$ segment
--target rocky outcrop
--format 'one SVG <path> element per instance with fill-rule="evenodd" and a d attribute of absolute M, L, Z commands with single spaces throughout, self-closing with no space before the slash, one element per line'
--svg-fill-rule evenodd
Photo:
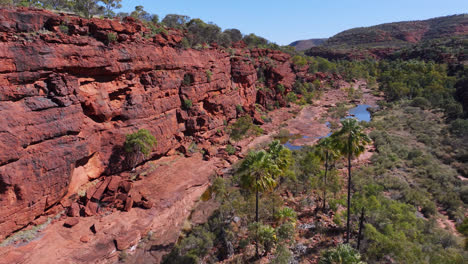
<path fill-rule="evenodd" d="M 200 50 L 182 49 L 183 33 L 173 30 L 153 36 L 143 25 L 130 18 L 123 21 L 94 19 L 87 20 L 79 17 L 32 9 L 0 9 L 0 129 L 0 233 L 0 239 L 23 227 L 73 193 L 90 180 L 128 170 L 122 147 L 126 135 L 142 128 L 149 130 L 158 140 L 157 146 L 147 159 L 154 159 L 175 150 L 185 150 L 193 141 L 208 147 L 213 142 L 220 143 L 218 131 L 237 117 L 236 105 L 252 110 L 257 98 L 256 84 L 259 66 L 265 61 L 270 65 L 263 68 L 268 88 L 280 84 L 290 89 L 295 79 L 288 56 L 278 51 L 235 49 L 233 55 L 222 49 L 212 48 Z"/>

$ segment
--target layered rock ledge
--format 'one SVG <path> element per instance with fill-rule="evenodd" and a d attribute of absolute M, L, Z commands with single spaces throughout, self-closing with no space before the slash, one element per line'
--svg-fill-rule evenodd
<path fill-rule="evenodd" d="M 225 143 L 228 138 L 223 128 L 238 117 L 238 106 L 255 116 L 255 102 L 267 104 L 272 98 L 281 102 L 282 97 L 273 90 L 260 92 L 256 89 L 257 71 L 261 70 L 269 88 L 281 83 L 289 90 L 297 77 L 287 54 L 275 50 L 247 49 L 241 45 L 229 50 L 213 47 L 200 50 L 183 49 L 181 43 L 185 33 L 174 30 L 148 37 L 148 31 L 143 24 L 130 18 L 123 20 L 85 19 L 75 16 L 34 9 L 0 9 L 0 150 L 0 240 L 30 224 L 39 216 L 59 212 L 62 202 L 91 180 L 120 173 L 128 169 L 122 147 L 126 134 L 147 128 L 158 140 L 158 145 L 147 159 L 156 159 L 176 151 L 186 153 L 191 143 L 195 142 L 210 152 L 210 145 Z M 192 105 L 189 109 L 183 103 L 189 100 Z"/>

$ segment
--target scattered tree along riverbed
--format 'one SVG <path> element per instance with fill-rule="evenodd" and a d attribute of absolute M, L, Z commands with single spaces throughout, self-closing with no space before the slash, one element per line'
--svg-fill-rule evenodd
<path fill-rule="evenodd" d="M 442 155 L 442 148 L 461 146 L 466 147 L 443 121 L 443 116 L 440 112 L 428 110 L 415 106 L 411 101 L 402 101 L 391 104 L 381 103 L 379 108 L 372 109 L 372 119 L 361 123 L 374 142 L 353 163 L 354 170 L 352 186 L 350 247 L 340 246 L 346 240 L 346 210 L 347 160 L 338 157 L 330 158 L 325 166 L 317 155 L 318 146 L 311 146 L 321 137 L 326 137 L 330 133 L 325 122 L 335 122 L 348 115 L 347 111 L 340 115 L 336 115 L 336 105 L 331 104 L 324 108 L 307 106 L 272 135 L 301 146 L 292 152 L 293 164 L 291 168 L 295 177 L 283 177 L 275 187 L 259 196 L 259 216 L 261 224 L 252 226 L 255 221 L 255 192 L 245 191 L 239 183 L 240 177 L 236 172 L 241 165 L 234 165 L 233 177 L 216 178 L 209 192 L 212 199 L 204 203 L 211 203 L 218 207 L 205 223 L 196 225 L 184 232 L 171 254 L 165 256 L 165 263 L 188 263 L 207 262 L 240 263 L 257 261 L 261 263 L 332 263 L 325 260 L 335 255 L 348 255 L 358 263 L 359 259 L 371 263 L 464 263 L 467 259 L 462 236 L 452 227 L 466 216 L 466 184 L 458 173 L 465 169 L 457 159 L 457 151 L 449 151 L 447 155 Z M 264 145 L 261 137 L 254 140 L 259 149 L 266 148 L 268 152 L 273 147 Z M 321 135 L 306 129 L 315 123 L 322 131 Z M 260 256 L 256 257 L 256 246 L 260 247 Z M 324 184 L 325 169 L 328 174 L 328 181 Z M 361 255 L 354 249 L 359 244 Z M 290 128 L 293 133 L 280 132 Z M 303 126 L 298 120 L 308 120 Z M 357 109 L 368 107 L 360 105 Z"/>

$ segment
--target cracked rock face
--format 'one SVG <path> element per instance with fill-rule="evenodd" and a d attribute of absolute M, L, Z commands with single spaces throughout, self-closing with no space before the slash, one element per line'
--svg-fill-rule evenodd
<path fill-rule="evenodd" d="M 216 140 L 216 131 L 223 128 L 223 124 L 237 118 L 236 106 L 240 105 L 247 109 L 254 109 L 254 104 L 259 100 L 256 88 L 257 70 L 261 65 L 269 86 L 273 87 L 280 83 L 290 90 L 295 78 L 288 55 L 277 51 L 237 49 L 233 56 L 221 49 L 214 48 L 199 50 L 181 49 L 182 33 L 174 30 L 149 38 L 141 37 L 149 30 L 132 19 L 121 21 L 82 18 L 33 9 L 0 10 L 0 208 L 0 239 L 25 226 L 90 180 L 103 175 L 111 175 L 127 169 L 122 149 L 126 134 L 147 128 L 157 139 L 158 144 L 149 158 L 160 157 L 193 141 L 208 142 Z M 264 94 L 261 100 L 265 103 L 281 96 Z M 267 56 L 274 66 L 263 66 L 260 59 Z M 110 32 L 118 37 L 116 42 L 108 43 L 107 37 Z M 183 104 L 186 99 L 192 102 L 191 109 L 184 109 Z M 68 35 L 61 32 L 62 26 L 68 27 Z"/>

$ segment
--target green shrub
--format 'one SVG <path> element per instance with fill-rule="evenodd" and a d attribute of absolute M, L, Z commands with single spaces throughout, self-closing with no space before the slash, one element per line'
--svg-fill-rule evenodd
<path fill-rule="evenodd" d="M 295 223 L 297 219 L 297 215 L 293 208 L 287 207 L 283 207 L 275 213 L 275 218 L 280 222 L 290 222 Z"/>
<path fill-rule="evenodd" d="M 157 144 L 157 140 L 147 129 L 141 129 L 136 132 L 131 134 L 126 134 L 126 139 L 124 145 L 124 149 L 127 154 L 128 161 L 128 165 L 134 168 L 137 164 L 140 159 L 141 161 L 141 155 L 145 156 L 145 157 L 149 155 L 152 150 Z"/>
<path fill-rule="evenodd" d="M 254 241 L 258 241 L 260 247 L 268 253 L 269 252 L 273 249 L 277 242 L 276 233 L 274 228 L 268 225 L 264 225 L 260 223 L 253 223 L 249 225 L 249 235 L 250 239 Z"/>
<path fill-rule="evenodd" d="M 107 34 L 107 37 L 108 43 L 113 43 L 117 41 L 117 35 L 114 33 L 111 32 Z"/>
<path fill-rule="evenodd" d="M 354 249 L 348 244 L 339 244 L 336 248 L 325 251 L 320 257 L 319 264 L 365 264 L 361 261 L 361 257 L 358 251 Z"/>
<path fill-rule="evenodd" d="M 181 42 L 182 47 L 183 49 L 187 49 L 190 48 L 190 43 L 186 37 L 184 37 Z"/>
<path fill-rule="evenodd" d="M 126 139 L 124 144 L 124 148 L 127 153 L 138 153 L 140 152 L 146 156 L 150 153 L 153 148 L 157 145 L 157 141 L 156 139 L 148 130 L 144 129 L 141 129 L 136 132 L 131 134 L 126 134 Z"/>
<path fill-rule="evenodd" d="M 211 82 L 213 73 L 209 70 L 207 70 L 206 73 L 207 81 L 210 82 Z"/>
<path fill-rule="evenodd" d="M 419 157 L 423 155 L 423 152 L 419 149 L 413 149 L 413 150 L 409 152 L 407 156 L 408 160 L 412 160 Z"/>
<path fill-rule="evenodd" d="M 236 105 L 236 110 L 238 114 L 240 114 L 244 112 L 244 110 L 242 106 L 243 105 Z"/>
<path fill-rule="evenodd" d="M 460 233 L 464 235 L 465 239 L 465 250 L 468 250 L 468 217 L 464 219 L 463 223 L 458 226 L 457 229 Z"/>
<path fill-rule="evenodd" d="M 293 257 L 292 252 L 284 245 L 282 244 L 277 247 L 276 252 L 274 258 L 271 263 L 274 264 L 287 264 L 292 263 Z"/>
<path fill-rule="evenodd" d="M 234 155 L 236 152 L 235 146 L 234 148 L 233 146 L 229 144 L 229 145 L 226 146 L 226 152 L 230 155 Z"/>
<path fill-rule="evenodd" d="M 277 92 L 283 93 L 285 92 L 285 88 L 283 84 L 277 84 L 276 89 Z"/>
<path fill-rule="evenodd" d="M 124 250 L 119 253 L 119 257 L 118 257 L 120 262 L 126 262 L 128 258 L 128 254 L 127 254 L 126 250 Z"/>
<path fill-rule="evenodd" d="M 166 255 L 163 259 L 162 263 L 173 264 L 171 263 L 190 264 L 194 264 L 199 263 L 200 258 L 202 258 L 213 248 L 214 244 L 215 235 L 208 230 L 205 226 L 199 226 L 194 228 L 188 236 L 181 240 L 179 244 L 172 250 L 170 254 Z"/>
<path fill-rule="evenodd" d="M 286 100 L 289 102 L 293 103 L 297 101 L 298 99 L 295 93 L 293 92 L 289 92 L 286 96 Z"/>
<path fill-rule="evenodd" d="M 69 34 L 69 27 L 67 25 L 63 24 L 62 23 L 59 27 L 60 31 L 65 34 Z"/>
<path fill-rule="evenodd" d="M 272 122 L 272 119 L 270 117 L 263 115 L 261 116 L 262 120 L 266 123 L 268 123 Z"/>
<path fill-rule="evenodd" d="M 464 119 L 457 119 L 453 121 L 452 121 L 449 128 L 452 133 L 459 136 L 464 136 L 468 135 L 468 120 Z"/>
<path fill-rule="evenodd" d="M 157 26 L 152 23 L 149 24 L 151 25 L 150 28 L 152 36 L 159 34 L 166 34 L 167 36 L 168 32 L 165 28 L 161 26 Z"/>
<path fill-rule="evenodd" d="M 278 227 L 277 230 L 277 236 L 280 241 L 286 241 L 293 242 L 294 238 L 295 230 L 294 224 L 290 222 L 286 222 Z"/>
<path fill-rule="evenodd" d="M 184 99 L 183 104 L 183 108 L 186 110 L 190 109 L 193 105 L 193 104 L 192 100 L 188 99 Z"/>
<path fill-rule="evenodd" d="M 252 118 L 248 115 L 244 116 L 240 117 L 235 123 L 231 125 L 229 129 L 230 131 L 230 135 L 233 140 L 238 141 L 247 136 L 263 134 L 263 130 L 259 127 L 253 124 Z"/>
<path fill-rule="evenodd" d="M 196 153 L 198 151 L 198 147 L 196 143 L 195 142 L 191 142 L 188 148 L 188 151 L 191 153 Z"/>
<path fill-rule="evenodd" d="M 297 66 L 302 67 L 306 65 L 307 65 L 307 60 L 306 58 L 302 56 L 297 55 L 292 58 L 292 60 L 293 64 Z"/>
<path fill-rule="evenodd" d="M 426 98 L 422 97 L 417 97 L 413 99 L 410 106 L 419 107 L 422 109 L 428 109 L 431 105 L 431 103 Z"/>
<path fill-rule="evenodd" d="M 443 107 L 445 108 L 445 112 L 448 118 L 452 119 L 459 118 L 463 116 L 463 108 L 461 104 L 457 102 L 452 102 Z"/>

